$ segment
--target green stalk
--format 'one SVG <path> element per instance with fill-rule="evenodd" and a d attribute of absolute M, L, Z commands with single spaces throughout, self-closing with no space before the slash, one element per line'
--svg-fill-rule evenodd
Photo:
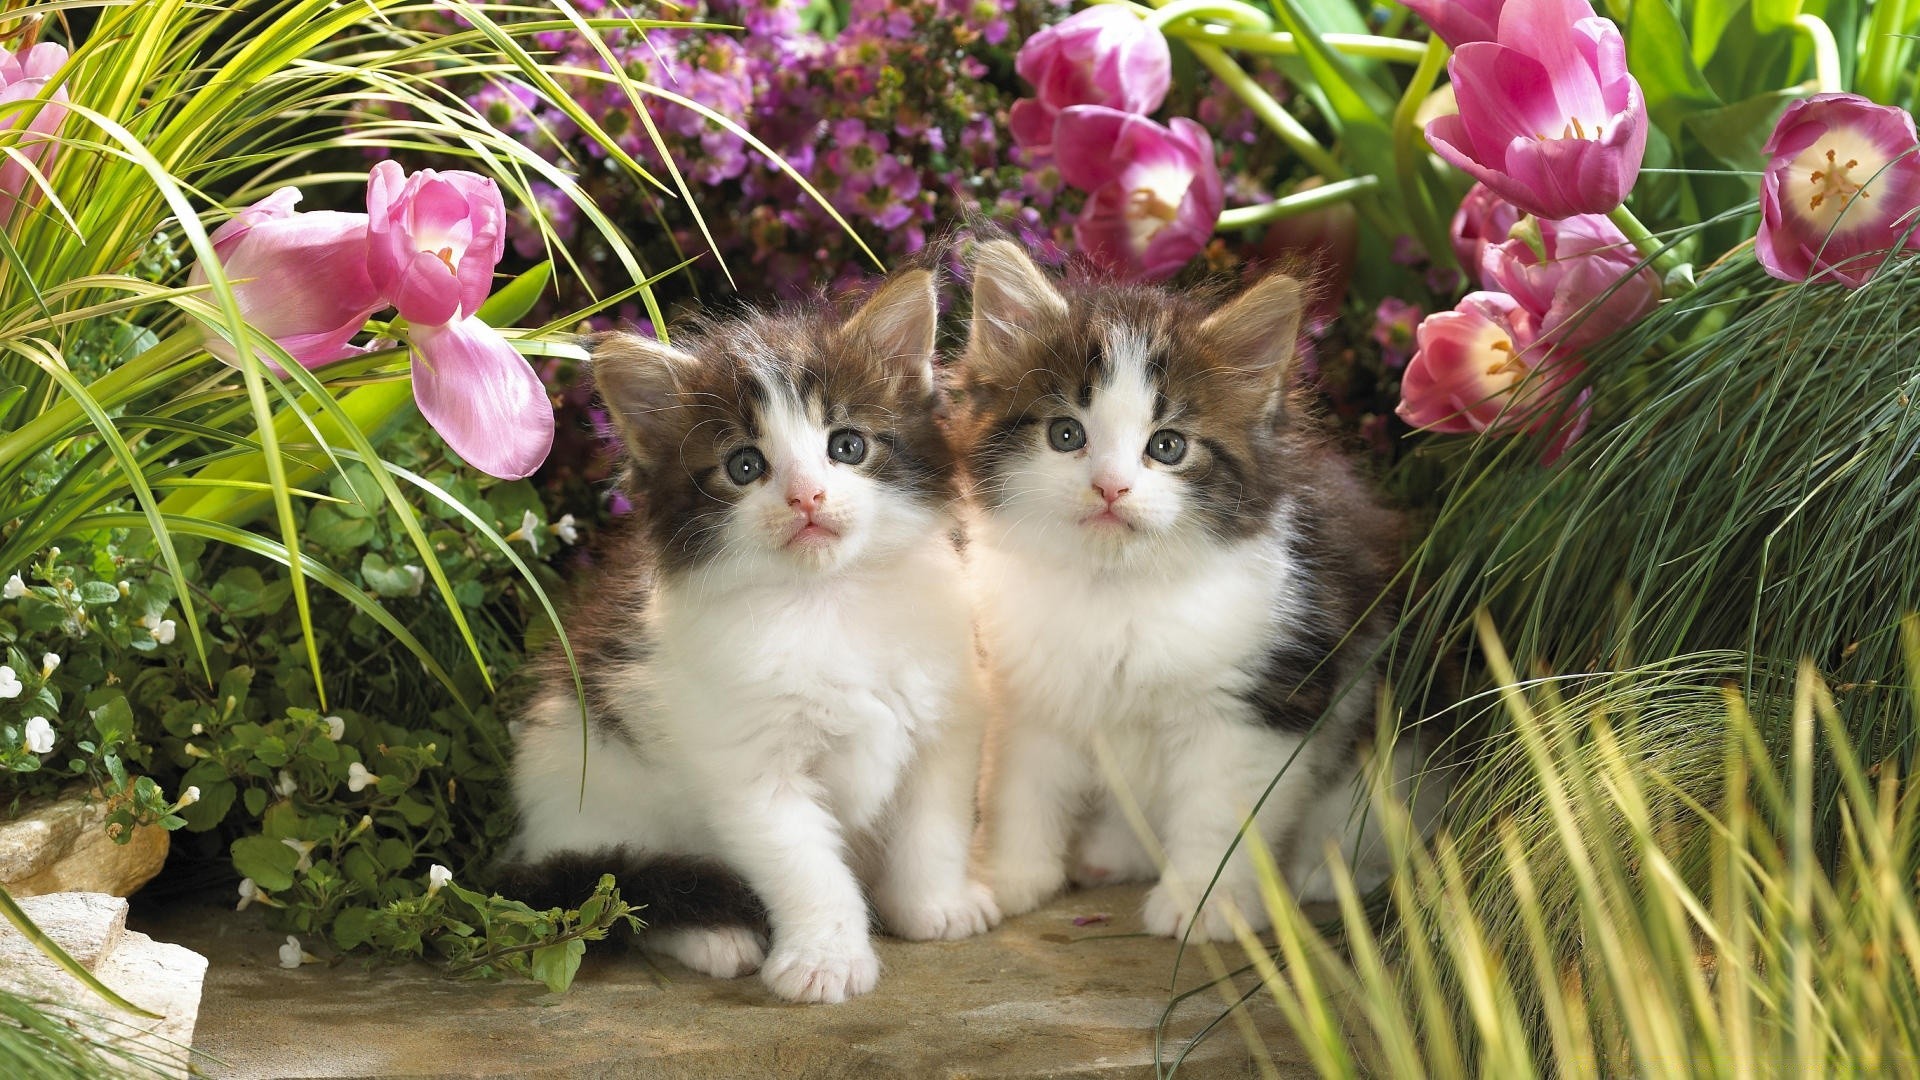
<path fill-rule="evenodd" d="M 1348 178 L 1349 172 L 1333 155 L 1318 143 L 1302 124 L 1233 60 L 1216 46 L 1189 41 L 1192 54 L 1245 103 L 1251 111 L 1315 172 L 1331 181 Z"/>
<path fill-rule="evenodd" d="M 1900 60 L 1905 50 L 1902 28 L 1907 20 L 1906 12 L 1913 0 L 1882 0 L 1874 6 L 1866 44 L 1866 57 L 1856 73 L 1857 91 L 1876 102 L 1890 103 L 1897 90 L 1900 74 Z M 1822 77 L 1820 81 L 1823 90 L 1839 89 Z M 1816 39 L 1816 66 L 1820 60 L 1819 45 Z M 1796 22 L 1813 18 L 1803 15 Z M 1837 50 L 1833 60 L 1837 71 Z M 1804 27 L 1812 38 L 1815 32 Z M 1831 43 L 1832 37 L 1829 32 L 1826 36 Z"/>
<path fill-rule="evenodd" d="M 1350 200 L 1379 188 L 1382 184 L 1377 176 L 1368 175 L 1339 181 L 1277 199 L 1269 203 L 1232 208 L 1221 213 L 1216 227 L 1218 231 L 1230 231 L 1247 228 L 1302 214 L 1326 206 Z"/>
<path fill-rule="evenodd" d="M 1655 236 L 1623 203 L 1606 215 L 1623 233 L 1639 252 L 1650 259 L 1652 267 L 1662 279 L 1664 285 L 1668 285 L 1670 273 L 1682 265 L 1682 260 L 1674 249 Z"/>
<path fill-rule="evenodd" d="M 1209 18 L 1260 31 L 1270 31 L 1274 28 L 1270 17 L 1265 13 L 1236 0 L 1175 0 L 1142 17 L 1147 27 L 1165 32 L 1168 26 L 1179 21 Z"/>
<path fill-rule="evenodd" d="M 183 329 L 160 341 L 138 356 L 89 384 L 89 390 L 103 408 L 110 409 L 130 397 L 143 383 L 197 351 L 201 338 L 197 329 Z M 84 422 L 86 413 L 74 399 L 65 398 L 19 428 L 0 437 L 0 475 L 10 471 L 44 446 Z"/>
<path fill-rule="evenodd" d="M 1795 16 L 1794 25 L 1807 36 L 1814 53 L 1816 76 L 1821 92 L 1831 93 L 1844 91 L 1838 46 L 1830 29 L 1824 21 L 1815 15 L 1803 13 Z M 1889 7 L 1889 0 L 1882 0 L 1880 7 Z M 1882 96 L 1868 93 L 1867 96 L 1880 100 Z M 1889 37 L 1885 40 L 1897 42 L 1897 38 Z"/>
<path fill-rule="evenodd" d="M 1234 30 L 1212 24 L 1188 23 L 1161 28 L 1166 35 L 1191 42 L 1198 41 L 1257 55 L 1284 56 L 1300 55 L 1302 50 L 1291 33 L 1280 31 L 1266 32 Z M 1418 42 L 1372 35 L 1327 33 L 1320 38 L 1330 49 L 1348 55 L 1403 64 L 1419 64 L 1425 55 L 1426 46 Z"/>
<path fill-rule="evenodd" d="M 1445 43 L 1435 35 L 1425 46 L 1418 66 L 1395 109 L 1391 122 L 1396 177 L 1404 204 L 1430 259 L 1440 267 L 1455 260 L 1446 225 L 1431 199 L 1432 191 L 1421 183 L 1426 146 L 1423 131 L 1414 123 L 1418 110 L 1436 85 L 1450 51 Z M 1471 273 L 1473 268 L 1461 268 Z"/>

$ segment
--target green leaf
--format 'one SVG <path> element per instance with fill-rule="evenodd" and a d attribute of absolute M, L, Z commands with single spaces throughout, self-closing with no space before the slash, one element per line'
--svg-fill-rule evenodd
<path fill-rule="evenodd" d="M 554 993 L 561 993 L 568 989 L 577 972 L 586 947 L 583 940 L 575 938 L 564 942 L 542 947 L 533 951 L 531 958 L 531 972 L 534 978 L 542 982 Z"/>
<path fill-rule="evenodd" d="M 1635 3 L 1626 30 L 1629 66 L 1640 83 L 1651 120 L 1671 135 L 1688 113 L 1721 105 L 1719 98 L 1694 63 L 1688 37 L 1671 7 L 1663 0 Z"/>
<path fill-rule="evenodd" d="M 178 788 L 182 792 L 189 786 L 197 786 L 200 790 L 200 800 L 179 810 L 179 815 L 185 819 L 187 828 L 193 832 L 206 832 L 223 823 L 237 796 L 237 787 L 226 774 L 223 767 L 212 761 L 200 761 L 183 776 Z"/>
<path fill-rule="evenodd" d="M 257 817 L 263 812 L 267 805 L 269 797 L 265 789 L 257 787 L 249 787 L 242 798 L 244 806 L 250 816 Z"/>
<path fill-rule="evenodd" d="M 356 906 L 344 909 L 336 916 L 332 928 L 333 943 L 343 951 L 349 951 L 370 940 L 378 914 L 374 909 Z"/>
<path fill-rule="evenodd" d="M 519 275 L 491 295 L 475 313 L 488 326 L 499 327 L 514 326 L 535 306 L 551 279 L 553 268 L 551 260 L 541 263 Z"/>
<path fill-rule="evenodd" d="M 95 606 L 102 606 L 114 603 L 121 599 L 118 589 L 114 584 L 104 581 L 93 580 L 82 583 L 77 590 L 78 597 L 82 603 Z"/>
<path fill-rule="evenodd" d="M 404 566 L 394 566 L 378 553 L 369 551 L 363 557 L 360 567 L 362 578 L 375 593 L 383 597 L 416 596 L 421 590 L 424 583 L 424 571 L 416 578 L 417 568 L 410 569 Z"/>
<path fill-rule="evenodd" d="M 369 516 L 353 517 L 331 505 L 323 504 L 313 508 L 308 517 L 306 535 L 309 539 L 325 548 L 335 551 L 350 552 L 367 544 L 376 534 L 376 523 Z"/>
<path fill-rule="evenodd" d="M 244 876 L 252 878 L 258 887 L 270 891 L 287 889 L 293 885 L 293 873 L 299 857 L 292 849 L 278 840 L 263 836 L 250 836 L 234 841 L 230 849 L 233 864 Z"/>
<path fill-rule="evenodd" d="M 88 696 L 88 705 L 92 713 L 92 723 L 104 746 L 111 747 L 118 746 L 132 738 L 134 730 L 134 720 L 131 708 L 124 694 L 117 690 L 107 689 Z"/>
<path fill-rule="evenodd" d="M 1805 95 L 1795 89 L 1769 92 L 1721 107 L 1688 114 L 1683 122 L 1686 130 L 1697 143 L 1730 169 L 1742 171 L 1759 171 L 1767 161 L 1762 149 L 1786 105 Z"/>

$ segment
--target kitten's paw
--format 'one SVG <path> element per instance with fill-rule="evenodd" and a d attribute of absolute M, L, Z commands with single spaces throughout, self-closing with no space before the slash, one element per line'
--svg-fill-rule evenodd
<path fill-rule="evenodd" d="M 883 918 L 890 932 L 907 940 L 956 940 L 984 933 L 1001 922 L 1001 913 L 991 890 L 979 882 L 968 881 L 957 893 L 947 896 L 922 898 L 905 902 L 884 902 L 880 904 Z"/>
<path fill-rule="evenodd" d="M 992 873 L 992 895 L 1001 914 L 1006 917 L 1016 916 L 1033 910 L 1060 892 L 1066 886 L 1066 873 L 1061 866 L 1044 867 L 1001 868 Z"/>
<path fill-rule="evenodd" d="M 734 978 L 749 974 L 760 967 L 766 956 L 766 941 L 760 934 L 744 926 L 706 929 L 648 931 L 642 938 L 643 948 L 672 958 L 699 973 L 721 978 Z"/>
<path fill-rule="evenodd" d="M 872 991 L 877 982 L 880 964 L 869 941 L 863 936 L 792 945 L 777 944 L 760 971 L 762 980 L 776 996 L 788 1001 L 832 1004 Z"/>
<path fill-rule="evenodd" d="M 1148 933 L 1160 936 L 1210 942 L 1234 940 L 1233 922 L 1227 913 L 1230 908 L 1238 912 L 1242 920 L 1257 933 L 1270 926 L 1270 920 L 1255 888 L 1236 888 L 1224 880 L 1216 884 L 1195 921 L 1191 898 L 1199 896 L 1200 888 L 1181 889 L 1180 895 L 1190 899 L 1177 900 L 1173 891 L 1164 880 L 1148 892 L 1143 911 L 1143 922 Z M 1194 922 L 1192 933 L 1188 934 L 1189 920 Z"/>

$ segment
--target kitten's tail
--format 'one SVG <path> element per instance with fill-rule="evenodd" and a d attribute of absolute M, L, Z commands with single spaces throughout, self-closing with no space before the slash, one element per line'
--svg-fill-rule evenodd
<path fill-rule="evenodd" d="M 591 894 L 603 874 L 613 874 L 622 899 L 639 909 L 638 915 L 648 929 L 742 926 L 764 930 L 768 919 L 764 904 L 741 877 L 716 860 L 705 857 L 651 853 L 620 846 L 589 852 L 562 852 L 534 862 L 509 863 L 494 870 L 494 889 L 508 899 L 519 900 L 536 909 L 576 907 Z"/>

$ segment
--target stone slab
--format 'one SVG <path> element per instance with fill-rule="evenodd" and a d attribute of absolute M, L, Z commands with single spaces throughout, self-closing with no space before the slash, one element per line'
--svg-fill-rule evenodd
<path fill-rule="evenodd" d="M 86 1036 L 108 1044 L 150 1066 L 157 1075 L 187 1077 L 207 959 L 183 947 L 155 941 L 146 934 L 124 929 L 128 906 L 126 899 L 98 894 L 63 893 L 22 899 L 19 904 L 31 920 L 111 989 L 133 1004 L 160 1015 L 153 1019 L 118 1010 L 55 963 L 11 926 L 0 922 L 0 984 L 18 994 L 50 1002 L 50 1011 L 68 1017 Z"/>
<path fill-rule="evenodd" d="M 0 882 L 15 898 L 66 892 L 130 895 L 161 871 L 170 847 L 169 833 L 155 824 L 135 829 L 127 844 L 116 843 L 106 832 L 107 803 L 72 789 L 53 802 L 32 809 L 11 821 L 0 823 Z"/>
<path fill-rule="evenodd" d="M 1146 1078 L 1155 1076 L 1155 1028 L 1169 1002 L 1175 943 L 1139 934 L 1139 887 L 1115 887 L 1073 894 L 980 938 L 953 943 L 906 943 L 881 938 L 882 979 L 875 993 L 838 1006 L 780 1004 L 755 979 L 717 980 L 604 944 L 591 949 L 573 991 L 557 997 L 530 983 L 448 981 L 431 965 L 380 966 L 354 959 L 286 971 L 276 958 L 285 935 L 268 930 L 258 912 L 191 906 L 135 913 L 135 926 L 190 944 L 213 959 L 195 1042 L 201 1071 L 218 1078 L 415 1078 L 522 1077 L 538 1080 L 645 1077 L 655 1080 L 906 1078 L 969 1080 Z M 1271 1003 L 1257 996 L 1249 1014 L 1265 1046 L 1253 1052 L 1233 1024 L 1221 1024 L 1193 1050 L 1177 1074 L 1187 1080 L 1313 1074 Z M 1170 1019 L 1161 1056 L 1168 1063 L 1222 1007 L 1216 992 L 1191 997 Z M 1189 950 L 1178 983 L 1183 990 L 1205 982 L 1203 958 Z M 1079 927 L 1074 920 L 1101 914 L 1111 920 Z M 1235 949 L 1224 956 L 1231 968 L 1243 964 Z"/>

